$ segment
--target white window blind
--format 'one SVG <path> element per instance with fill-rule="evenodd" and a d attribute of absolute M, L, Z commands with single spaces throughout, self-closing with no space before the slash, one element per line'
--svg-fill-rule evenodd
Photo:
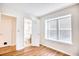
<path fill-rule="evenodd" d="M 63 16 L 55 18 L 48 20 L 45 21 L 45 38 L 49 40 L 57 41 L 65 43 L 67 43 L 71 44 L 72 42 L 72 33 L 71 20 L 71 15 L 66 15 L 64 16 Z"/>

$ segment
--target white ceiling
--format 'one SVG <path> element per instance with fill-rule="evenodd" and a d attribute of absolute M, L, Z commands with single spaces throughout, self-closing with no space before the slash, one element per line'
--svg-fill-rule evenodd
<path fill-rule="evenodd" d="M 36 16 L 41 16 L 51 12 L 53 12 L 57 10 L 61 9 L 68 6 L 73 5 L 72 3 L 4 3 L 3 5 L 7 7 L 8 8 L 9 8 L 22 12 L 30 14 Z"/>

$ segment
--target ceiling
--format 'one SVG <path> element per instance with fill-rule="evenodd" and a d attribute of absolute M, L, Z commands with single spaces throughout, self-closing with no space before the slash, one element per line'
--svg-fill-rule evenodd
<path fill-rule="evenodd" d="M 73 5 L 73 3 L 3 3 L 3 6 L 7 6 L 5 7 L 8 8 L 18 11 L 28 14 L 30 14 L 36 16 L 41 16 L 51 12 L 53 12 L 57 10 L 61 9 L 68 6 Z"/>

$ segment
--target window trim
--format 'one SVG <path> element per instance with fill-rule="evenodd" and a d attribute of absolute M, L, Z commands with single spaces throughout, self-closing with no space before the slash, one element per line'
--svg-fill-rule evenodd
<path fill-rule="evenodd" d="M 61 42 L 61 43 L 71 44 L 72 45 L 72 20 L 71 20 L 71 17 L 72 15 L 71 14 L 65 15 L 64 16 L 60 16 L 60 17 L 52 18 L 53 19 L 45 20 L 45 38 L 46 40 L 56 41 L 56 42 Z M 71 34 L 70 35 L 71 35 L 71 39 L 68 41 L 61 40 L 59 39 L 59 30 L 58 27 L 59 26 L 58 23 L 57 23 L 57 40 L 51 40 L 52 38 L 49 38 L 47 37 L 47 23 L 48 21 L 57 20 L 57 19 L 61 19 L 66 17 L 70 17 L 70 20 L 71 20 L 71 32 L 70 32 Z M 58 21 L 57 22 L 58 22 Z"/>

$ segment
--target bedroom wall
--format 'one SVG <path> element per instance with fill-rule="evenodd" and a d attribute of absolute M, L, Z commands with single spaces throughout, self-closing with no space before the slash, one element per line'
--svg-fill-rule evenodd
<path fill-rule="evenodd" d="M 71 55 L 79 55 L 79 4 L 77 4 L 63 9 L 61 10 L 56 11 L 48 14 L 40 17 L 40 24 L 41 28 L 40 26 L 41 30 L 41 44 L 54 49 L 65 53 Z M 72 39 L 72 44 L 71 45 L 69 44 L 62 43 L 49 40 L 46 40 L 45 37 L 44 33 L 45 31 L 45 20 L 50 20 L 48 19 L 54 18 L 65 15 L 68 15 L 66 14 L 71 14 L 72 16 L 72 36 L 73 34 Z"/>

